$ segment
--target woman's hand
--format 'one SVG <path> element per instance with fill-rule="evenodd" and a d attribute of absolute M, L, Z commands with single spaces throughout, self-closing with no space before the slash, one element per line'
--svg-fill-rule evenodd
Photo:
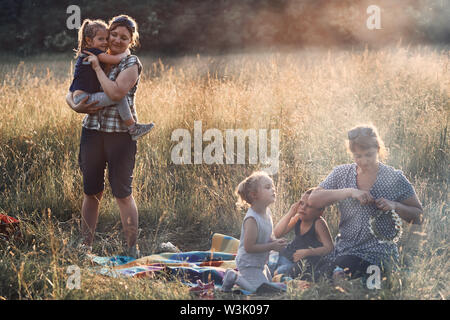
<path fill-rule="evenodd" d="M 97 69 L 101 68 L 100 63 L 97 56 L 92 53 L 88 51 L 83 51 L 84 53 L 88 55 L 88 57 L 84 59 L 84 60 L 89 62 L 90 63 L 93 70 L 97 71 Z"/>
<path fill-rule="evenodd" d="M 98 104 L 98 100 L 88 104 L 86 103 L 89 98 L 90 97 L 86 97 L 77 104 L 75 104 L 73 100 L 72 94 L 70 91 L 66 96 L 66 101 L 67 103 L 75 112 L 80 113 L 93 114 L 97 112 L 102 109 L 104 108 L 102 107 L 96 107 L 96 104 Z"/>
<path fill-rule="evenodd" d="M 397 207 L 396 202 L 382 198 L 380 198 L 375 200 L 375 203 L 378 209 L 380 209 L 384 211 L 396 210 Z"/>
<path fill-rule="evenodd" d="M 371 194 L 367 191 L 356 189 L 352 189 L 351 196 L 352 198 L 357 200 L 359 201 L 361 205 L 366 205 L 374 202 L 375 201 Z"/>
<path fill-rule="evenodd" d="M 298 249 L 300 250 L 296 250 L 293 255 L 293 260 L 294 262 L 298 262 L 299 261 L 307 256 L 308 256 L 308 249 Z"/>

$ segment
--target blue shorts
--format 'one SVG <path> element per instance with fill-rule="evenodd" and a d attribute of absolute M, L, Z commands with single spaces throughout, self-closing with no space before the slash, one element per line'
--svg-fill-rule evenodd
<path fill-rule="evenodd" d="M 83 177 L 83 187 L 85 195 L 94 195 L 99 193 L 104 190 L 104 172 L 108 163 L 108 178 L 114 197 L 119 198 L 124 198 L 129 196 L 132 192 L 133 171 L 135 164 L 135 157 L 137 149 L 137 144 L 127 132 L 120 132 L 110 133 L 87 129 L 83 127 L 81 137 L 79 155 L 79 164 Z"/>

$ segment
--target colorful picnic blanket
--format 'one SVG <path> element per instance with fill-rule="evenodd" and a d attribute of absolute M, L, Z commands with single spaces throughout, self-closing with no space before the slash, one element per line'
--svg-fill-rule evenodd
<path fill-rule="evenodd" d="M 97 271 L 101 274 L 112 277 L 151 277 L 158 273 L 176 277 L 182 282 L 189 285 L 195 285 L 199 279 L 205 283 L 213 281 L 216 286 L 221 286 L 223 277 L 226 269 L 231 268 L 236 269 L 235 259 L 239 244 L 239 240 L 223 234 L 215 233 L 212 238 L 212 242 L 210 250 L 206 251 L 195 251 L 176 253 L 165 253 L 155 254 L 138 259 L 122 256 L 102 257 L 91 255 L 92 261 L 102 267 Z"/>

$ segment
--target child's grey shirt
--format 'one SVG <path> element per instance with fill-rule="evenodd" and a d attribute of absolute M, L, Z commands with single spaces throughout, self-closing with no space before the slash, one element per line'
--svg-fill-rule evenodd
<path fill-rule="evenodd" d="M 272 241 L 272 237 L 273 223 L 270 210 L 268 207 L 265 214 L 260 214 L 256 212 L 251 208 L 249 208 L 246 214 L 242 223 L 241 231 L 240 242 L 236 259 L 236 262 L 238 269 L 251 267 L 263 268 L 266 263 L 267 263 L 269 256 L 270 251 L 258 253 L 249 253 L 245 251 L 244 244 L 244 236 L 245 238 L 244 224 L 247 219 L 251 217 L 255 219 L 257 225 L 258 233 L 256 244 L 264 244 Z"/>

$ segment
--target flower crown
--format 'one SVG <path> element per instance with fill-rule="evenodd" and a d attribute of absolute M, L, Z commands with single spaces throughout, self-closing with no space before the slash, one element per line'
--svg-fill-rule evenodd
<path fill-rule="evenodd" d="M 374 215 L 370 217 L 369 222 L 369 228 L 372 235 L 377 239 L 379 244 L 386 243 L 397 243 L 401 237 L 403 231 L 402 228 L 402 223 L 401 219 L 397 213 L 393 210 L 386 211 L 378 210 Z M 382 215 L 387 214 L 391 215 L 391 217 L 395 224 L 396 233 L 394 237 L 390 238 L 383 235 L 377 229 L 375 223 L 376 219 Z"/>

